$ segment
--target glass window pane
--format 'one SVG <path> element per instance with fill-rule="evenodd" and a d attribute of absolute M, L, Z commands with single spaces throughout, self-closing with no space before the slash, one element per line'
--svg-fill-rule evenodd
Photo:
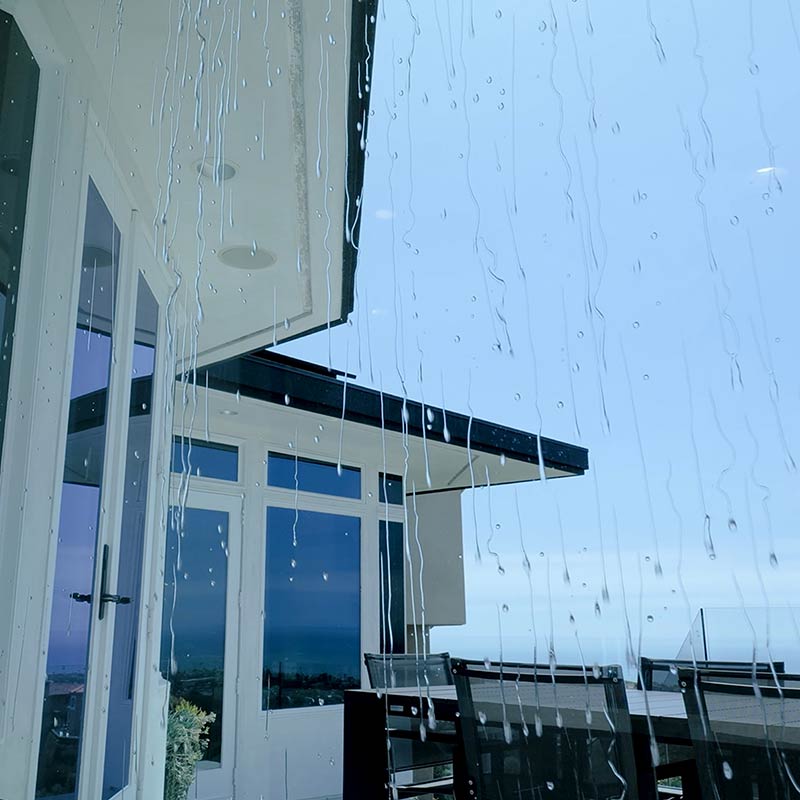
<path fill-rule="evenodd" d="M 194 476 L 238 482 L 238 447 L 217 443 L 208 443 L 176 436 L 173 443 L 173 455 L 172 468 L 173 472 L 187 472 Z"/>
<path fill-rule="evenodd" d="M 381 618 L 380 623 L 381 653 L 405 653 L 405 596 L 403 550 L 403 525 L 399 522 L 388 522 L 379 520 L 379 566 L 381 582 Z"/>
<path fill-rule="evenodd" d="M 385 502 L 396 505 L 404 505 L 404 501 L 403 480 L 401 476 L 379 473 L 379 502 L 383 503 Z"/>
<path fill-rule="evenodd" d="M 72 797 L 76 789 L 83 715 L 83 701 L 88 661 L 88 648 L 93 605 L 86 601 L 93 591 L 94 570 L 105 452 L 107 395 L 111 370 L 113 314 L 120 250 L 120 233 L 94 183 L 89 182 L 70 397 L 70 405 L 52 606 L 37 789 L 37 797 Z"/>
<path fill-rule="evenodd" d="M 192 508 L 170 510 L 165 567 L 164 598 L 162 617 L 161 648 L 161 671 L 170 682 L 170 703 L 183 698 L 206 712 L 213 713 L 216 717 L 209 730 L 208 746 L 202 760 L 218 764 L 221 759 L 227 580 L 228 532 L 228 514 L 221 511 Z"/>
<path fill-rule="evenodd" d="M 266 571 L 262 707 L 268 709 L 289 708 L 342 703 L 344 689 L 360 687 L 360 518 L 270 507 L 266 519 Z"/>
<path fill-rule="evenodd" d="M 19 29 L 10 16 L 0 10 L 0 165 L 0 285 L 0 456 L 2 454 L 12 349 L 20 264 L 22 251 L 26 206 L 37 98 L 39 69 Z"/>
<path fill-rule="evenodd" d="M 134 680 L 140 605 L 140 590 L 148 492 L 148 472 L 150 463 L 152 428 L 152 397 L 158 310 L 158 305 L 141 274 L 138 283 L 131 393 L 126 451 L 126 464 L 120 541 L 119 566 L 115 592 L 132 600 L 129 605 L 117 605 L 114 614 L 114 634 L 103 786 L 103 800 L 107 800 L 127 785 L 131 762 Z"/>
<path fill-rule="evenodd" d="M 355 499 L 361 499 L 361 471 L 357 468 L 343 466 L 302 458 L 270 453 L 268 457 L 268 485 L 273 486 Z"/>

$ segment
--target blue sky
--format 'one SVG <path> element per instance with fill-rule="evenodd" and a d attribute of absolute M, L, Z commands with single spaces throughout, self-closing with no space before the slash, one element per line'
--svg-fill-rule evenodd
<path fill-rule="evenodd" d="M 796 264 L 798 86 L 785 78 L 800 69 L 800 41 L 790 3 L 695 0 L 660 7 L 641 0 L 602 5 L 588 0 L 483 3 L 442 1 L 382 4 L 377 30 L 355 311 L 349 325 L 330 332 L 334 366 L 357 372 L 360 383 L 417 398 L 589 447 L 592 470 L 583 478 L 464 493 L 468 625 L 434 633 L 434 645 L 471 655 L 498 655 L 500 623 L 507 657 L 532 654 L 532 628 L 545 655 L 551 627 L 558 658 L 615 661 L 625 659 L 626 607 L 635 647 L 656 656 L 675 655 L 698 607 L 782 607 L 792 602 L 798 555 L 796 529 L 800 499 L 792 460 L 800 459 L 799 386 L 794 363 L 800 340 L 795 308 L 799 285 Z M 749 657 L 752 641 L 740 613 L 717 625 L 730 654 Z M 771 635 L 776 657 L 798 656 L 798 638 L 785 613 L 774 611 Z M 328 334 L 323 332 L 284 348 L 304 358 L 327 362 Z M 487 559 L 476 564 L 474 538 L 483 543 L 493 533 L 506 575 Z M 534 620 L 522 561 L 523 543 L 533 565 Z"/>

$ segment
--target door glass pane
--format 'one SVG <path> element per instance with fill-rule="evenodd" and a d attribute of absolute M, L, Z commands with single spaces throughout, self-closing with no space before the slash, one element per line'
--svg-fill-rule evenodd
<path fill-rule="evenodd" d="M 152 428 L 152 397 L 158 311 L 158 306 L 144 278 L 140 274 L 138 285 L 129 423 L 126 451 L 126 464 L 118 574 L 115 593 L 132 599 L 129 605 L 117 605 L 114 614 L 114 635 L 103 787 L 103 800 L 107 800 L 127 785 L 130 768 L 134 685 L 140 603 L 140 590 L 148 490 L 148 473 L 150 461 Z"/>
<path fill-rule="evenodd" d="M 388 522 L 379 520 L 379 564 L 381 584 L 381 618 L 380 623 L 381 653 L 405 653 L 405 608 L 403 542 L 403 524 L 399 522 Z"/>
<path fill-rule="evenodd" d="M 228 538 L 229 522 L 227 513 L 215 510 L 176 507 L 170 510 L 167 543 L 161 641 L 161 671 L 170 682 L 170 703 L 184 698 L 204 711 L 216 715 L 208 734 L 208 745 L 202 764 L 209 767 L 219 766 L 221 759 L 226 617 Z"/>
<path fill-rule="evenodd" d="M 85 600 L 92 592 L 105 450 L 107 396 L 111 367 L 113 310 L 120 250 L 120 233 L 93 182 L 89 182 L 70 398 L 69 419 L 57 547 L 36 797 L 74 798 L 76 792 L 88 657 L 88 648 L 93 606 Z"/>
<path fill-rule="evenodd" d="M 360 687 L 360 518 L 272 507 L 267 509 L 266 571 L 262 707 L 266 709 L 304 707 L 343 702 L 343 690 Z"/>
<path fill-rule="evenodd" d="M 19 274 L 36 108 L 39 69 L 18 28 L 10 16 L 0 10 L 0 165 L 0 287 L 0 455 L 2 455 L 6 410 Z"/>

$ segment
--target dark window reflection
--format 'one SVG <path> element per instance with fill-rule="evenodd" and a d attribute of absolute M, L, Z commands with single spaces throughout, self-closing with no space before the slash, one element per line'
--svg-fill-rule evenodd
<path fill-rule="evenodd" d="M 186 508 L 183 512 L 178 507 L 170 509 L 167 542 L 161 641 L 161 672 L 170 682 L 170 700 L 186 699 L 206 712 L 212 712 L 217 716 L 210 729 L 205 761 L 219 762 L 221 757 L 227 581 L 228 533 L 228 514 L 222 511 Z"/>
<path fill-rule="evenodd" d="M 404 505 L 405 500 L 403 488 L 403 480 L 401 476 L 383 473 L 379 473 L 379 502 L 397 505 Z"/>
<path fill-rule="evenodd" d="M 92 594 L 106 437 L 107 393 L 111 369 L 113 315 L 120 250 L 120 233 L 94 183 L 89 181 L 70 396 L 70 407 L 58 536 L 37 785 L 37 797 L 73 798 L 76 792 L 92 605 L 72 599 L 72 593 Z"/>
<path fill-rule="evenodd" d="M 140 274 L 138 282 L 131 394 L 126 452 L 126 463 L 118 574 L 115 593 L 132 598 L 130 605 L 117 605 L 114 614 L 114 635 L 103 787 L 103 800 L 107 800 L 127 785 L 130 768 L 133 713 L 133 689 L 140 605 L 140 590 L 148 491 L 148 472 L 150 461 L 152 426 L 152 397 L 158 306 L 144 279 Z"/>
<path fill-rule="evenodd" d="M 2 452 L 6 412 L 19 275 L 37 99 L 39 69 L 17 26 L 9 15 L 0 10 L 0 456 Z"/>
<path fill-rule="evenodd" d="M 343 690 L 360 687 L 360 519 L 341 515 L 268 507 L 266 523 L 266 573 L 262 707 L 271 709 L 315 706 L 343 702 Z"/>
<path fill-rule="evenodd" d="M 212 443 L 176 436 L 173 443 L 172 472 L 187 473 L 195 476 L 237 482 L 238 478 L 238 447 L 217 443 Z"/>
<path fill-rule="evenodd" d="M 405 653 L 405 605 L 403 549 L 403 524 L 399 522 L 388 522 L 382 519 L 379 523 L 379 564 L 381 583 L 381 618 L 380 622 L 381 644 L 381 653 Z"/>
<path fill-rule="evenodd" d="M 277 487 L 356 499 L 361 498 L 361 469 L 278 454 L 270 453 L 268 459 L 268 485 Z"/>

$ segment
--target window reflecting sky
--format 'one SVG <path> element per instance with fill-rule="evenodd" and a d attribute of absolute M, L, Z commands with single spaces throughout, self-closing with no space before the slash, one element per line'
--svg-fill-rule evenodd
<path fill-rule="evenodd" d="M 799 86 L 786 77 L 800 69 L 800 39 L 790 3 L 689 1 L 665 8 L 626 0 L 609 6 L 587 0 L 539 5 L 520 2 L 383 3 L 378 21 L 355 311 L 350 325 L 314 335 L 282 349 L 326 364 L 330 336 L 335 367 L 357 372 L 359 382 L 506 424 L 584 445 L 590 449 L 591 468 L 585 477 L 463 494 L 468 625 L 434 633 L 433 646 L 479 657 L 498 654 L 501 625 L 506 657 L 531 658 L 534 626 L 540 659 L 552 640 L 559 660 L 624 661 L 630 648 L 655 656 L 675 656 L 700 606 L 740 609 L 791 604 L 797 567 L 798 378 L 794 364 L 800 341 L 794 306 L 800 285 L 794 260 Z M 753 639 L 739 612 L 723 631 L 738 657 L 750 658 Z M 476 562 L 475 537 L 483 545 L 491 534 L 505 574 L 491 558 Z M 797 635 L 773 655 L 800 669 Z M 533 620 L 522 547 L 532 563 Z"/>

